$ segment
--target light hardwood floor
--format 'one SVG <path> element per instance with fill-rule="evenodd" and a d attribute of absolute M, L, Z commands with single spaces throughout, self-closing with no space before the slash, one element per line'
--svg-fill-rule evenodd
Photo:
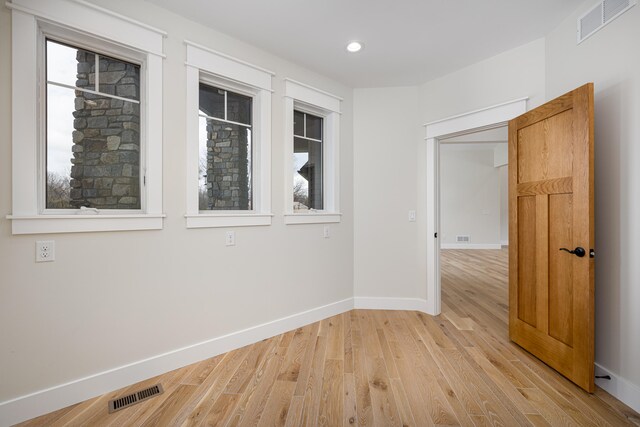
<path fill-rule="evenodd" d="M 354 310 L 198 363 L 26 422 L 25 426 L 105 425 L 112 426 L 138 425 L 181 426 L 200 425 L 223 426 L 249 425 L 404 426 L 456 425 L 611 426 L 640 424 L 639 415 L 600 389 L 590 396 L 509 341 L 507 333 L 507 251 L 446 250 L 442 253 L 443 314 L 437 317 L 406 311 Z M 164 386 L 164 394 L 113 414 L 108 414 L 107 401 L 158 382 Z"/>

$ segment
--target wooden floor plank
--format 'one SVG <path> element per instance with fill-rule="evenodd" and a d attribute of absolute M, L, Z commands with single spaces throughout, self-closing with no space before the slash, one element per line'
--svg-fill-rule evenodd
<path fill-rule="evenodd" d="M 358 424 L 357 421 L 356 389 L 354 374 L 352 373 L 344 373 L 344 406 L 343 427 L 350 427 Z"/>
<path fill-rule="evenodd" d="M 390 384 L 390 381 L 383 358 L 375 358 L 367 357 L 366 365 L 367 373 L 369 380 L 369 387 L 371 394 L 372 412 L 375 425 L 396 426 L 401 426 L 400 416 Z"/>
<path fill-rule="evenodd" d="M 316 425 L 319 413 L 325 362 L 327 340 L 325 336 L 317 336 L 316 341 L 314 355 L 311 365 L 310 373 L 305 390 L 303 404 L 301 423 L 302 426 L 312 426 Z M 322 333 L 322 327 L 319 333 Z"/>
<path fill-rule="evenodd" d="M 295 382 L 289 381 L 283 381 L 277 380 L 268 398 L 264 412 L 259 421 L 258 426 L 262 427 L 271 426 L 285 426 L 288 417 L 294 390 L 295 390 Z"/>
<path fill-rule="evenodd" d="M 303 402 L 303 396 L 298 396 L 294 395 L 291 402 L 287 416 L 285 427 L 296 427 L 300 426 L 302 416 Z"/>
<path fill-rule="evenodd" d="M 373 426 L 373 419 L 371 401 L 371 393 L 369 385 L 369 381 L 366 370 L 366 360 L 364 351 L 360 346 L 354 345 L 353 353 L 354 363 L 354 372 L 356 392 L 356 401 L 358 425 L 363 426 Z M 355 334 L 357 339 L 359 334 Z"/>
<path fill-rule="evenodd" d="M 344 405 L 343 391 L 344 387 L 344 375 L 343 360 L 330 359 L 328 357 L 325 362 L 319 411 L 317 420 L 317 424 L 321 426 L 337 426 L 341 425 L 343 421 Z"/>
<path fill-rule="evenodd" d="M 414 420 L 413 414 L 409 404 L 409 400 L 404 389 L 404 387 L 400 378 L 391 378 L 391 384 L 392 390 L 394 394 L 395 400 L 397 403 L 400 416 L 401 426 L 413 426 L 417 425 Z"/>
<path fill-rule="evenodd" d="M 215 402 L 207 414 L 205 414 L 204 419 L 201 425 L 206 426 L 222 426 L 227 424 L 236 407 L 241 396 L 237 394 L 224 394 L 223 392 Z"/>
<path fill-rule="evenodd" d="M 251 378 L 245 390 L 242 394 L 236 410 L 227 424 L 227 426 L 232 427 L 240 425 L 257 425 L 265 406 L 270 393 L 274 385 L 283 360 L 283 356 L 275 338 L 271 338 L 271 345 L 266 348 L 266 355 Z"/>
<path fill-rule="evenodd" d="M 182 409 L 185 404 L 197 390 L 197 386 L 180 384 L 169 396 L 164 402 L 162 406 L 152 413 L 141 426 L 148 427 L 162 425 L 179 425 L 178 419 L 180 418 Z"/>
<path fill-rule="evenodd" d="M 483 426 L 557 426 L 640 426 L 640 415 L 599 388 L 592 394 L 586 393 L 508 339 L 508 321 L 507 250 L 447 250 L 442 252 L 442 315 L 434 317 L 409 311 L 353 310 L 232 351 L 25 422 L 19 426 L 139 426 L 143 425 L 200 426 L 360 426 L 421 426 L 444 425 Z M 162 383 L 165 393 L 112 414 L 107 411 L 107 401 L 155 384 Z"/>

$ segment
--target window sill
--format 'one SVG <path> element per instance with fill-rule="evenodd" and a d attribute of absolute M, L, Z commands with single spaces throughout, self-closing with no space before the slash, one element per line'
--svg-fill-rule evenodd
<path fill-rule="evenodd" d="M 228 227 L 257 226 L 267 226 L 271 225 L 273 214 L 251 213 L 244 214 L 240 213 L 214 213 L 208 214 L 185 215 L 187 228 L 205 228 Z"/>
<path fill-rule="evenodd" d="M 12 235 L 26 234 L 66 233 L 83 232 L 122 231 L 147 230 L 155 230 L 162 229 L 164 214 L 150 214 L 108 215 L 101 214 L 97 215 L 46 215 L 20 216 L 8 215 L 7 219 L 12 220 Z"/>
<path fill-rule="evenodd" d="M 341 213 L 335 212 L 315 212 L 313 213 L 308 213 L 284 214 L 284 220 L 285 224 L 307 224 L 330 223 L 337 223 L 341 222 Z"/>

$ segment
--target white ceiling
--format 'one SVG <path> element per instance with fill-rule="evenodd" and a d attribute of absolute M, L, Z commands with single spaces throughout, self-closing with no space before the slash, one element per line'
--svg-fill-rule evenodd
<path fill-rule="evenodd" d="M 335 79 L 351 87 L 371 87 L 413 85 L 420 84 L 471 64 L 544 36 L 581 4 L 581 0 L 312 0 L 147 0 L 196 21 Z M 365 42 L 365 49 L 358 54 L 349 54 L 344 50 L 347 42 L 354 39 Z"/>

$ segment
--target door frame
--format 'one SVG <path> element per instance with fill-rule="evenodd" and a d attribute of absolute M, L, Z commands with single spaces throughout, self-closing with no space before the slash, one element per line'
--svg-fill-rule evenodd
<path fill-rule="evenodd" d="M 427 245 L 426 256 L 427 313 L 435 316 L 441 314 L 441 283 L 440 260 L 440 240 L 434 236 L 440 232 L 440 177 L 439 162 L 440 140 L 446 138 L 454 137 L 491 129 L 507 125 L 508 121 L 526 112 L 528 96 L 485 108 L 450 117 L 425 124 L 426 158 L 427 183 L 426 196 L 426 241 Z"/>

